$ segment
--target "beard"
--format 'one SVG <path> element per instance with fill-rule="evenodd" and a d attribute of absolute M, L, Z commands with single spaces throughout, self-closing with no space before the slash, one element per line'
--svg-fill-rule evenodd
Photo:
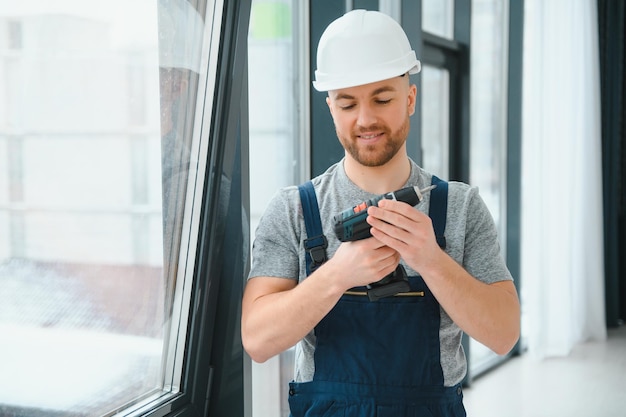
<path fill-rule="evenodd" d="M 356 162 L 364 166 L 371 167 L 376 167 L 384 165 L 392 159 L 402 147 L 408 136 L 410 125 L 408 114 L 402 125 L 396 131 L 392 132 L 387 126 L 377 125 L 370 126 L 366 129 L 360 129 L 355 132 L 351 132 L 349 137 L 343 136 L 337 130 L 337 135 L 344 148 Z M 361 145 L 357 136 L 368 131 L 383 131 L 386 138 L 385 143 L 378 143 L 371 145 Z"/>

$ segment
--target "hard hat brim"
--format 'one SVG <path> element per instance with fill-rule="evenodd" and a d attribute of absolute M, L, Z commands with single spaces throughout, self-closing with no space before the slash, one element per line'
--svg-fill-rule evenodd
<path fill-rule="evenodd" d="M 367 84 L 393 78 L 407 73 L 412 75 L 420 72 L 421 68 L 421 63 L 416 58 L 415 51 L 411 51 L 399 60 L 400 62 L 392 62 L 378 68 L 371 69 L 365 73 L 357 74 L 347 74 L 343 77 L 339 77 L 335 74 L 325 74 L 317 69 L 315 72 L 315 81 L 313 81 L 313 86 L 316 90 L 321 92 L 353 87 Z"/>

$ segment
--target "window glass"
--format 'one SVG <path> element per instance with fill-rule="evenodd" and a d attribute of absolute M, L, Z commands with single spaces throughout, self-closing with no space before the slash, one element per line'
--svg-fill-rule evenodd
<path fill-rule="evenodd" d="M 79 0 L 0 2 L 0 254 L 0 370 L 0 415 L 104 415 L 128 406 L 179 390 L 184 336 L 174 337 L 179 327 L 185 330 L 185 281 L 179 261 L 195 250 L 188 242 L 191 205 L 185 203 L 195 184 L 199 144 L 192 137 L 203 26 L 201 14 L 185 0 L 115 0 L 94 3 Z"/>
<path fill-rule="evenodd" d="M 454 0 L 422 0 L 422 30 L 449 39 L 453 39 L 454 35 Z"/>
<path fill-rule="evenodd" d="M 421 133 L 422 137 L 422 167 L 433 174 L 447 179 L 449 175 L 449 133 L 450 118 L 449 114 L 450 102 L 450 80 L 448 70 L 427 65 L 423 65 L 421 73 L 422 79 L 422 89 L 421 93 L 422 109 Z"/>
<path fill-rule="evenodd" d="M 507 100 L 508 14 L 506 0 L 473 0 L 472 8 L 471 91 L 471 106 L 470 179 L 472 184 L 480 187 L 481 194 L 495 219 L 502 243 L 504 243 L 506 230 L 504 221 L 506 189 L 506 137 Z"/>
<path fill-rule="evenodd" d="M 471 76 L 470 80 L 471 98 L 470 180 L 471 184 L 480 188 L 480 193 L 495 220 L 498 229 L 501 246 L 504 255 L 506 236 L 506 141 L 507 97 L 508 17 L 507 0 L 473 0 L 472 5 L 471 54 Z M 487 362 L 495 356 L 490 350 L 474 340 L 470 348 L 472 366 L 479 370 Z"/>
<path fill-rule="evenodd" d="M 252 4 L 249 37 L 249 77 L 250 183 L 252 222 L 253 231 L 268 201 L 279 187 L 296 183 L 300 173 L 300 134 L 298 116 L 302 112 L 298 98 L 299 85 L 305 83 L 298 68 L 298 57 L 295 53 L 294 15 L 297 5 L 290 1 L 253 0 Z"/>
<path fill-rule="evenodd" d="M 308 150 L 308 93 L 310 82 L 306 74 L 309 65 L 305 63 L 308 52 L 305 46 L 305 4 L 288 0 L 253 0 L 252 5 L 248 43 L 249 109 L 250 189 L 251 235 L 253 240 L 255 230 L 268 202 L 280 187 L 297 184 L 304 181 L 309 169 L 304 152 Z M 289 415 L 286 386 L 293 379 L 294 355 L 292 349 L 262 364 L 252 363 L 252 408 L 254 417 L 276 417 Z"/>

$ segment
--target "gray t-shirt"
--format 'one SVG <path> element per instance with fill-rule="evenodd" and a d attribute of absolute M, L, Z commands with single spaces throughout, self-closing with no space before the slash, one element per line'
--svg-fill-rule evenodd
<path fill-rule="evenodd" d="M 486 283 L 513 280 L 501 255 L 495 224 L 477 189 L 458 182 L 449 182 L 447 217 L 445 230 L 446 246 L 445 251 L 474 277 Z M 306 233 L 298 189 L 295 185 L 280 189 L 270 202 L 258 226 L 252 252 L 252 260 L 249 278 L 262 276 L 279 277 L 301 281 L 306 279 L 304 242 Z M 333 228 L 333 217 L 338 213 L 376 196 L 361 189 L 348 178 L 340 161 L 325 172 L 312 180 L 316 192 L 323 229 L 328 241 L 327 256 L 331 258 L 341 242 L 336 238 Z M 441 361 L 445 386 L 453 386 L 462 380 L 466 372 L 466 359 L 461 343 L 462 332 L 442 308 L 440 327 L 440 339 Z M 313 380 L 314 366 L 315 334 L 312 330 L 296 347 L 295 355 L 296 359 L 294 380 L 299 383 Z M 405 186 L 417 186 L 423 188 L 430 185 L 432 176 L 411 160 L 411 174 Z M 428 192 L 415 208 L 427 214 L 430 200 Z M 418 274 L 401 260 L 409 276 Z"/>

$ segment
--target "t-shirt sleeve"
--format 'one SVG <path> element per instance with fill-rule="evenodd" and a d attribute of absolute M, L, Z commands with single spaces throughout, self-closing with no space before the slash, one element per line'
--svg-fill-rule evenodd
<path fill-rule="evenodd" d="M 480 195 L 477 188 L 470 188 L 468 194 L 467 199 L 467 215 L 464 247 L 463 265 L 468 272 L 476 278 L 489 284 L 495 282 L 513 279 L 507 267 L 502 255 L 496 226 L 492 216 Z"/>
<path fill-rule="evenodd" d="M 248 278 L 264 276 L 287 278 L 297 280 L 299 276 L 300 216 L 301 209 L 297 187 L 289 187 L 279 191 L 270 201 L 257 226 L 251 254 L 251 268 Z"/>

